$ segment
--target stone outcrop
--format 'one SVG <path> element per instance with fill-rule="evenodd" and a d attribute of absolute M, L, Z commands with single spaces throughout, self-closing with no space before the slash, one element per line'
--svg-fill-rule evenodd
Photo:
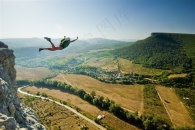
<path fill-rule="evenodd" d="M 22 129 L 33 130 L 40 130 L 45 129 L 45 127 L 39 123 L 39 121 L 35 113 L 31 108 L 27 108 L 20 105 L 17 95 L 17 87 L 15 86 L 16 72 L 15 67 L 14 69 L 15 61 L 15 57 L 13 53 L 13 50 L 9 49 L 7 45 L 0 41 L 0 129 L 11 130 L 18 130 Z"/>

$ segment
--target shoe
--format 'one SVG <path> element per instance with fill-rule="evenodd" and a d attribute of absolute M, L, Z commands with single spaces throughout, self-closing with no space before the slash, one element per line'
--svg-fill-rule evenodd
<path fill-rule="evenodd" d="M 43 38 L 45 39 L 50 42 L 51 42 L 51 38 L 45 37 Z"/>
<path fill-rule="evenodd" d="M 45 49 L 43 49 L 43 48 L 39 48 L 39 52 Z"/>

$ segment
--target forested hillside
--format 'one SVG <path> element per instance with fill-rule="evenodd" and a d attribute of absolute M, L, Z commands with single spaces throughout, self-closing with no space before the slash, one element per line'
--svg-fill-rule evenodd
<path fill-rule="evenodd" d="M 134 63 L 143 64 L 143 66 L 151 68 L 165 69 L 169 69 L 181 72 L 188 72 L 195 68 L 195 34 L 185 34 L 165 33 L 152 33 L 151 36 L 143 40 L 138 41 L 134 43 L 134 44 L 127 47 L 121 49 L 117 49 L 113 51 L 112 52 L 119 57 L 120 57 L 132 60 Z"/>

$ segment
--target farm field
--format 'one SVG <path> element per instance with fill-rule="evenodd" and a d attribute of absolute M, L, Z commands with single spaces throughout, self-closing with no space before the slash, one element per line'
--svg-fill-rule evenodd
<path fill-rule="evenodd" d="M 176 95 L 174 91 L 174 89 L 169 88 L 161 86 L 157 86 L 156 88 L 161 98 L 161 100 L 166 109 L 169 116 L 173 125 L 174 126 L 178 127 L 179 126 L 194 126 L 194 124 L 187 110 L 184 105 L 179 99 Z"/>
<path fill-rule="evenodd" d="M 115 129 L 138 130 L 138 128 L 123 121 L 116 117 L 112 114 L 108 112 L 104 111 L 102 111 L 96 107 L 92 105 L 78 97 L 74 95 L 68 93 L 62 92 L 58 90 L 45 88 L 38 87 L 32 86 L 33 87 L 28 87 L 24 88 L 25 91 L 29 91 L 30 93 L 35 94 L 38 92 L 42 93 L 46 93 L 48 96 L 52 96 L 54 99 L 64 101 L 68 103 L 69 104 L 71 104 L 77 108 L 78 108 L 83 112 L 89 117 L 93 119 L 94 119 L 100 114 L 104 114 L 106 118 L 102 119 L 102 122 L 107 124 L 113 129 Z"/>
<path fill-rule="evenodd" d="M 144 114 L 149 115 L 154 115 L 160 117 L 164 119 L 171 125 L 171 122 L 169 117 L 159 97 L 156 90 L 154 85 L 145 85 L 144 88 Z"/>
<path fill-rule="evenodd" d="M 175 78 L 184 77 L 188 74 L 182 73 L 184 74 L 172 74 L 167 77 L 169 78 Z"/>
<path fill-rule="evenodd" d="M 108 71 L 117 71 L 118 69 L 117 60 L 115 60 L 112 58 L 92 58 L 94 59 L 90 59 L 87 63 L 86 61 L 85 65 L 93 66 L 94 67 L 98 67 Z"/>
<path fill-rule="evenodd" d="M 137 64 L 133 64 L 132 61 L 121 58 L 119 58 L 118 63 L 119 61 L 120 70 L 124 73 L 134 73 L 146 75 L 159 75 L 164 71 L 157 69 L 153 69 L 142 67 L 141 65 Z"/>
<path fill-rule="evenodd" d="M 28 68 L 16 65 L 15 68 L 17 72 L 16 75 L 16 80 L 35 80 L 43 78 L 48 76 L 49 75 L 53 74 L 53 73 L 52 71 L 48 69 L 43 67 L 37 68 Z"/>
<path fill-rule="evenodd" d="M 68 110 L 67 109 L 56 104 L 45 100 L 42 100 L 38 98 L 28 97 L 21 94 L 19 94 L 19 97 L 24 99 L 25 100 L 29 99 L 27 105 L 35 110 L 41 122 L 46 128 L 47 130 L 66 129 L 76 130 L 80 129 L 84 126 L 89 129 L 98 130 L 98 128 L 92 124 Z"/>
<path fill-rule="evenodd" d="M 89 50 L 88 54 L 89 53 L 92 53 L 97 52 L 108 51 L 113 50 L 115 49 L 98 49 L 96 50 Z"/>
<path fill-rule="evenodd" d="M 165 70 L 153 69 L 148 68 L 144 67 L 140 66 L 142 65 L 137 64 L 133 64 L 132 61 L 126 59 L 120 58 L 117 59 L 119 60 L 112 58 L 114 57 L 109 57 L 111 58 L 95 58 L 91 59 L 84 64 L 87 65 L 95 67 L 98 67 L 108 71 L 118 71 L 118 64 L 120 68 L 120 71 L 123 73 L 134 73 L 146 75 L 159 75 Z"/>
<path fill-rule="evenodd" d="M 82 75 L 70 74 L 61 74 L 56 77 L 55 77 L 52 79 L 58 81 L 62 82 L 66 82 L 66 83 L 84 90 L 88 93 L 92 92 L 90 91 L 95 91 L 97 96 L 99 95 L 104 97 L 104 98 L 108 97 L 110 100 L 114 100 L 116 104 L 122 104 L 120 105 L 128 110 L 135 111 L 139 111 L 137 112 L 142 113 L 143 109 L 143 85 L 136 84 L 134 85 L 126 85 L 114 84 L 110 84 L 104 83 L 90 77 Z"/>

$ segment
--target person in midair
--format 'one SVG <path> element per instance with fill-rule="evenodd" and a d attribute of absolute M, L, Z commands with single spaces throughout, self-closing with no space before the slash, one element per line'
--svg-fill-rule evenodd
<path fill-rule="evenodd" d="M 68 47 L 69 44 L 77 40 L 79 38 L 77 37 L 76 39 L 72 40 L 68 37 L 64 36 L 64 39 L 62 39 L 59 45 L 59 46 L 56 47 L 53 43 L 52 44 L 51 38 L 45 37 L 43 38 L 45 39 L 51 43 L 52 47 L 53 48 L 39 48 L 39 52 L 43 50 L 47 50 L 51 51 L 62 50 L 67 47 Z"/>

